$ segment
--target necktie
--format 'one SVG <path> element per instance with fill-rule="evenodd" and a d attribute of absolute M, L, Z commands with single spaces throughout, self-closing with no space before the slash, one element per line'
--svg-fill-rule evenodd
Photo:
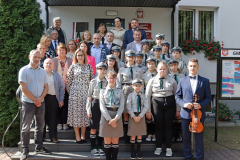
<path fill-rule="evenodd" d="M 145 61 L 144 65 L 146 65 L 147 55 L 146 53 L 145 55 L 144 58 L 145 56 Z"/>
<path fill-rule="evenodd" d="M 133 67 L 129 67 L 129 80 L 133 79 L 132 68 Z"/>
<path fill-rule="evenodd" d="M 56 52 L 57 45 L 56 41 L 54 41 L 55 48 L 54 48 Z"/>
<path fill-rule="evenodd" d="M 165 78 L 160 78 L 160 88 L 158 89 L 163 89 L 163 79 Z"/>
<path fill-rule="evenodd" d="M 174 78 L 176 81 L 178 85 L 178 79 L 176 74 L 174 74 Z"/>
<path fill-rule="evenodd" d="M 141 99 L 140 95 L 137 95 L 137 112 L 138 114 L 141 110 Z"/>
<path fill-rule="evenodd" d="M 192 79 L 196 79 L 196 76 L 189 76 L 191 80 Z"/>
<path fill-rule="evenodd" d="M 100 89 L 102 89 L 102 82 L 104 81 L 100 81 Z"/>
<path fill-rule="evenodd" d="M 110 98 L 110 106 L 112 106 L 112 102 L 115 106 L 115 98 L 113 89 L 111 89 Z"/>
<path fill-rule="evenodd" d="M 165 59 L 165 54 L 162 54 L 162 59 Z"/>
<path fill-rule="evenodd" d="M 151 78 L 154 77 L 154 74 L 151 74 Z"/>

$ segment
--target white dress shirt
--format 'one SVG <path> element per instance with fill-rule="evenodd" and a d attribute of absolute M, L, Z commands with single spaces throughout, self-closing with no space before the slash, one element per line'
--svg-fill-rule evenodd
<path fill-rule="evenodd" d="M 198 74 L 194 75 L 196 76 L 196 79 L 194 79 L 190 78 L 190 82 L 193 95 L 195 95 L 197 85 L 198 79 Z M 190 75 L 189 74 L 189 76 L 190 76 Z"/>
<path fill-rule="evenodd" d="M 109 48 L 109 52 L 110 51 L 112 44 L 112 42 L 108 43 L 109 42 L 106 43 L 108 50 Z"/>
<path fill-rule="evenodd" d="M 141 51 L 142 50 L 141 43 L 142 42 L 136 43 L 138 42 L 134 41 L 136 44 L 136 48 L 137 52 Z"/>

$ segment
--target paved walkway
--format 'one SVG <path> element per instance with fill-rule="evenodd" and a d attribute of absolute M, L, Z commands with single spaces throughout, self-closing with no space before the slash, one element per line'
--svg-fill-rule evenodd
<path fill-rule="evenodd" d="M 9 147 L 5 148 L 5 149 L 10 156 L 14 155 L 18 150 L 18 148 L 16 147 Z M 0 147 L 0 160 L 10 160 L 10 159 L 4 151 L 2 147 Z"/>

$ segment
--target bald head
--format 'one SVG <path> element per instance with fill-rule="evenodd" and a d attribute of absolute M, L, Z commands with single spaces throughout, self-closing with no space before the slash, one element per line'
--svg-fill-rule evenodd
<path fill-rule="evenodd" d="M 54 66 L 52 59 L 48 58 L 49 59 L 44 60 L 44 65 L 43 63 L 44 70 L 48 73 L 52 71 Z"/>

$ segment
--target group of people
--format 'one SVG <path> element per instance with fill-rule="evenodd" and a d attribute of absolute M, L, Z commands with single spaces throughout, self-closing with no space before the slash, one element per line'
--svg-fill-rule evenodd
<path fill-rule="evenodd" d="M 188 65 L 181 59 L 181 48 L 177 47 L 170 48 L 170 43 L 164 39 L 166 35 L 158 33 L 156 37 L 156 43 L 150 51 L 150 42 L 146 37 L 146 33 L 138 28 L 138 19 L 132 19 L 131 24 L 132 29 L 125 31 L 121 26 L 121 18 L 115 17 L 115 28 L 108 32 L 105 24 L 99 24 L 98 33 L 92 34 L 88 31 L 83 32 L 82 40 L 78 45 L 74 40 L 70 40 L 66 43 L 66 34 L 61 27 L 61 19 L 58 17 L 53 20 L 54 26 L 47 29 L 47 34 L 43 35 L 36 49 L 31 51 L 29 55 L 30 63 L 19 70 L 19 81 L 22 92 L 23 110 L 22 131 L 22 147 L 23 151 L 21 159 L 27 159 L 29 152 L 28 148 L 31 122 L 34 116 L 36 125 L 35 147 L 35 153 L 51 154 L 51 152 L 42 146 L 46 136 L 47 125 L 49 130 L 49 136 L 52 142 L 59 143 L 57 136 L 57 130 L 66 130 L 70 127 L 74 128 L 77 144 L 87 143 L 85 135 L 86 127 L 90 127 L 91 151 L 92 155 L 105 155 L 107 160 L 117 160 L 119 144 L 119 137 L 124 137 L 131 144 L 131 159 L 142 159 L 141 148 L 142 136 L 147 135 L 146 141 L 156 141 L 156 149 L 154 154 L 160 155 L 162 151 L 162 144 L 166 142 L 166 156 L 172 156 L 173 152 L 171 148 L 173 141 L 183 141 L 184 152 L 186 159 L 191 159 L 191 134 L 188 127 L 191 121 L 189 113 L 193 109 L 200 109 L 203 114 L 201 120 L 204 124 L 205 114 L 205 108 L 209 103 L 211 99 L 209 80 L 197 74 L 199 66 L 197 59 L 193 58 L 189 60 Z M 196 133 L 196 155 L 199 160 L 204 159 L 203 138 L 203 133 Z M 200 99 L 194 104 L 192 100 L 196 93 Z"/>

